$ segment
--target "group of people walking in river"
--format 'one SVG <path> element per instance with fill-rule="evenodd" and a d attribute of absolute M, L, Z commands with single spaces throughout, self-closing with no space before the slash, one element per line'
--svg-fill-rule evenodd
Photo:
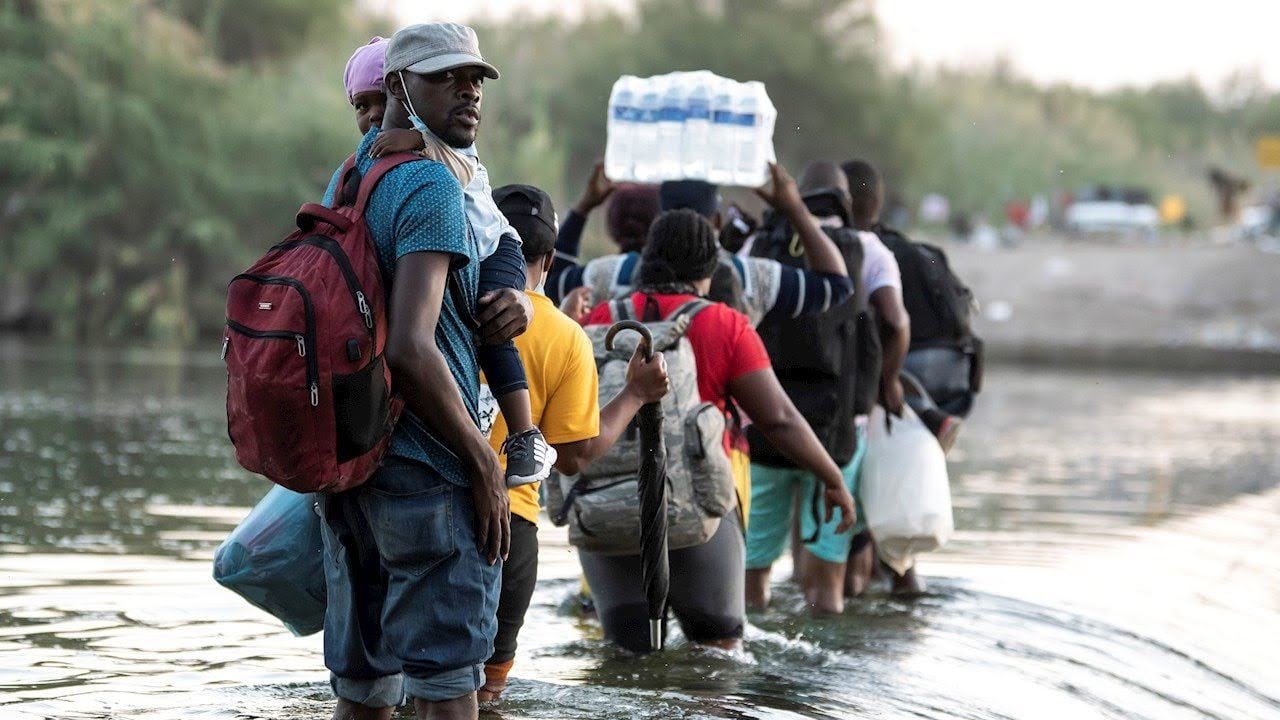
<path fill-rule="evenodd" d="M 634 442 L 634 419 L 645 403 L 688 401 L 690 422 L 677 423 L 684 445 L 671 451 L 669 482 L 694 484 L 690 541 L 672 541 L 670 608 L 687 641 L 731 649 L 741 644 L 748 609 L 769 604 L 771 568 L 791 543 L 802 594 L 814 613 L 840 613 L 847 597 L 861 594 L 877 571 L 873 544 L 855 509 L 867 414 L 876 403 L 898 415 L 911 398 L 901 379 L 914 335 L 895 246 L 910 241 L 878 223 L 883 187 L 876 169 L 866 161 L 814 162 L 795 180 L 778 164 L 757 194 L 770 207 L 762 219 L 721 200 L 717 187 L 697 180 L 651 186 L 614 184 L 597 164 L 579 201 L 560 219 L 547 193 L 526 183 L 493 188 L 476 146 L 485 84 L 500 75 L 482 56 L 472 28 L 443 23 L 411 26 L 357 49 L 345 69 L 346 92 L 363 135 L 350 162 L 333 174 L 323 205 L 359 207 L 387 284 L 385 359 L 404 407 L 379 466 L 363 485 L 317 496 L 323 526 L 327 596 L 323 651 L 338 703 L 334 718 L 385 718 L 410 697 L 420 718 L 476 717 L 478 702 L 502 695 L 537 577 L 540 482 L 552 475 L 546 508 L 586 541 L 578 547 L 585 587 L 608 639 L 640 652 L 651 645 L 637 554 L 607 536 L 627 505 L 592 501 L 589 474 L 609 475 Z M 596 328 L 628 318 L 673 329 L 669 349 L 646 359 L 642 347 L 610 368 Z M 944 447 L 953 442 L 972 388 L 959 383 L 950 413 L 944 399 L 920 409 Z M 580 263 L 580 240 L 590 213 L 603 205 L 616 253 Z M 384 170 L 373 189 L 358 187 L 383 159 L 416 153 L 417 157 Z M 890 577 L 896 591 L 919 590 L 913 571 Z M 686 452 L 702 428 L 714 428 L 713 442 Z"/>

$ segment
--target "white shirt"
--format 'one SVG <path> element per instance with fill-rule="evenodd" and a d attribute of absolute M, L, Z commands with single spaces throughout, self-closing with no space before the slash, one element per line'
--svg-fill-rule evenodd
<path fill-rule="evenodd" d="M 518 233 L 509 223 L 492 198 L 487 170 L 479 161 L 475 144 L 459 151 L 470 158 L 475 166 L 475 172 L 470 183 L 464 188 L 465 212 L 472 229 L 478 248 L 478 255 L 481 260 L 486 259 L 496 251 L 500 239 L 505 233 L 520 241 Z"/>
<path fill-rule="evenodd" d="M 862 243 L 863 255 L 859 300 L 866 305 L 871 294 L 884 287 L 892 287 L 901 291 L 902 286 L 899 266 L 894 255 L 883 243 L 875 233 L 868 231 L 859 231 L 858 235 Z"/>

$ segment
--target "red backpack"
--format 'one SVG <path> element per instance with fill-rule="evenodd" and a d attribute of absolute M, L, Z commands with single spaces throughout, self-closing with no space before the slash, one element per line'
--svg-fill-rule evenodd
<path fill-rule="evenodd" d="M 388 170 L 419 157 L 405 153 L 379 160 L 360 180 L 355 204 L 329 208 L 312 202 L 302 205 L 296 217 L 298 229 L 229 283 L 226 327 L 222 351 L 228 373 L 227 409 L 228 431 L 240 465 L 296 492 L 340 492 L 365 482 L 379 466 L 404 403 L 391 393 L 391 374 L 383 355 L 387 334 L 385 285 L 376 250 L 362 214 L 371 193 Z M 340 178 L 348 179 L 354 166 L 354 155 L 344 165 Z"/>

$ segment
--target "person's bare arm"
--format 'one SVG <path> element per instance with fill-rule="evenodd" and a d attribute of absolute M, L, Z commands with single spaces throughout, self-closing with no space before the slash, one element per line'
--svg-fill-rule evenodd
<path fill-rule="evenodd" d="M 751 419 L 753 424 L 777 450 L 804 469 L 812 473 L 823 483 L 827 510 L 826 518 L 830 521 L 834 509 L 838 507 L 842 513 L 838 532 L 843 532 L 853 525 L 855 517 L 854 502 L 844 482 L 843 475 L 785 392 L 772 369 L 766 368 L 737 377 L 729 382 L 729 393 Z"/>
<path fill-rule="evenodd" d="M 816 272 L 848 277 L 848 270 L 840 251 L 832 240 L 824 233 L 814 217 L 810 214 L 799 192 L 795 181 L 782 166 L 772 162 L 769 167 L 772 181 L 771 186 L 755 190 L 760 197 L 785 216 L 800 237 L 810 269 Z"/>
<path fill-rule="evenodd" d="M 901 415 L 904 399 L 900 376 L 910 344 L 910 320 L 898 288 L 887 286 L 878 289 L 870 295 L 870 304 L 875 309 L 882 347 L 881 403 L 888 411 L 896 415 Z"/>
<path fill-rule="evenodd" d="M 413 252 L 399 258 L 392 288 L 386 356 L 393 373 L 396 389 L 403 397 L 409 410 L 461 459 L 470 473 L 477 518 L 477 535 L 481 550 L 491 564 L 508 553 L 510 537 L 508 496 L 503 475 L 496 456 L 464 406 L 461 393 L 435 339 L 452 257 L 444 252 Z"/>
<path fill-rule="evenodd" d="M 638 347 L 629 363 L 626 386 L 600 411 L 600 432 L 595 438 L 568 443 L 555 444 L 558 456 L 554 468 L 565 474 L 576 474 L 588 465 L 606 454 L 617 441 L 641 407 L 646 403 L 660 401 L 667 393 L 669 384 L 664 357 L 658 352 L 651 362 L 646 363 Z"/>

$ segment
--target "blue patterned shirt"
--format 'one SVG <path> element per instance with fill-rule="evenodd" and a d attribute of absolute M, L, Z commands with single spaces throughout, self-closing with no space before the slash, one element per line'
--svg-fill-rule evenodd
<path fill-rule="evenodd" d="M 385 269 L 394 277 L 398 258 L 413 252 L 438 252 L 453 255 L 452 268 L 470 312 L 461 315 L 450 292 L 444 295 L 435 341 L 452 373 L 470 416 L 478 423 L 478 370 L 472 331 L 464 319 L 475 313 L 479 260 L 476 246 L 465 217 L 462 186 L 443 164 L 424 159 L 398 166 L 386 174 L 372 193 L 365 209 L 365 220 Z M 423 463 L 454 484 L 469 486 L 471 480 L 459 458 L 427 429 L 426 425 L 406 408 L 394 433 L 389 454 Z M 363 138 L 356 152 L 358 172 L 367 173 L 375 161 L 367 154 L 379 130 L 375 125 Z M 331 205 L 341 179 L 339 169 L 334 175 L 325 194 L 324 204 Z"/>

